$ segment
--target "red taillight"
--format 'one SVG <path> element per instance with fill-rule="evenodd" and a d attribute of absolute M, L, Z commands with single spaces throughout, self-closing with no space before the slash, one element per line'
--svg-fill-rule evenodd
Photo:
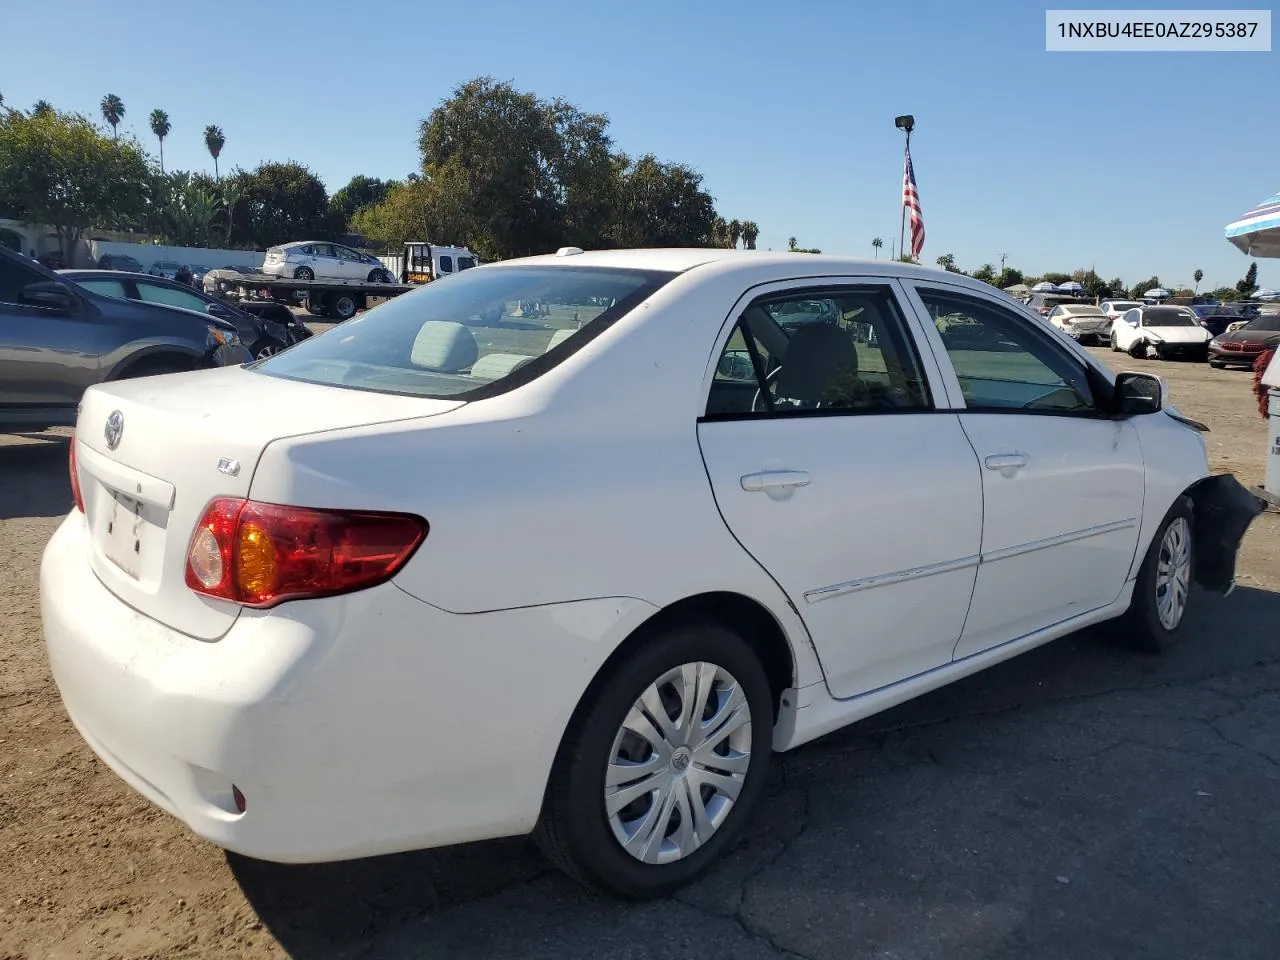
<path fill-rule="evenodd" d="M 1064 326 L 1072 325 L 1073 321 L 1069 318 L 1065 317 L 1061 321 Z"/>
<path fill-rule="evenodd" d="M 332 595 L 362 589 L 387 580 L 401 568 L 428 534 L 428 524 L 420 517 L 404 514 L 311 509 L 220 497 L 209 504 L 190 540 L 186 568 L 185 582 L 195 592 L 254 607 L 268 607 L 287 600 Z"/>
<path fill-rule="evenodd" d="M 84 512 L 84 503 L 78 475 L 78 466 L 76 450 L 77 440 L 72 436 L 69 446 L 69 478 L 74 505 L 80 512 Z"/>

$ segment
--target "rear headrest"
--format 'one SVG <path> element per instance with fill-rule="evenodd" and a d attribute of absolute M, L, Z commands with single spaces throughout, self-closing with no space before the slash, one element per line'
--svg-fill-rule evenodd
<path fill-rule="evenodd" d="M 837 326 L 826 324 L 811 324 L 798 327 L 790 338 L 778 377 L 777 396 L 809 404 L 819 402 L 833 385 L 838 374 L 856 374 L 858 367 L 857 351 L 850 337 Z"/>
<path fill-rule="evenodd" d="M 562 329 L 556 331 L 550 339 L 544 352 L 548 352 L 566 340 L 578 331 L 574 329 Z"/>
<path fill-rule="evenodd" d="M 494 353 L 485 356 L 475 361 L 470 372 L 473 377 L 489 380 L 496 380 L 509 374 L 532 361 L 533 357 L 525 355 Z"/>
<path fill-rule="evenodd" d="M 455 322 L 429 321 L 423 324 L 416 337 L 411 351 L 410 360 L 416 366 L 437 372 L 459 372 L 472 366 L 477 361 L 478 347 L 470 330 L 465 326 Z"/>

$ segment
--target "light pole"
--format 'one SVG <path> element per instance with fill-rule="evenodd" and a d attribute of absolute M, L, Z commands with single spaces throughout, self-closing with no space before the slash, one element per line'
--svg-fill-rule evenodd
<path fill-rule="evenodd" d="M 913 115 L 903 115 L 895 118 L 895 127 L 905 131 L 906 142 L 905 147 L 908 154 L 911 133 L 914 128 L 915 123 Z M 906 210 L 905 203 L 902 204 L 899 245 L 898 246 L 901 256 L 901 251 L 905 250 L 905 224 Z M 905 154 L 904 156 L 904 190 L 905 188 Z"/>

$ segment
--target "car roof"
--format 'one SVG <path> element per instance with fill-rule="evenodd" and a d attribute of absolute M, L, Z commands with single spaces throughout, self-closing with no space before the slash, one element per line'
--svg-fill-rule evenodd
<path fill-rule="evenodd" d="M 601 250 L 568 255 L 548 254 L 486 264 L 483 269 L 500 269 L 513 266 L 540 265 L 626 268 L 670 272 L 685 272 L 697 269 L 713 270 L 719 274 L 733 274 L 748 278 L 753 274 L 760 274 L 759 282 L 769 282 L 769 277 L 816 278 L 847 276 L 900 277 L 941 282 L 999 296 L 1008 303 L 1019 304 L 1017 300 L 1000 289 L 965 275 L 892 260 L 790 252 L 756 251 L 709 248 L 657 248 L 653 249 Z"/>
<path fill-rule="evenodd" d="M 57 271 L 60 275 L 71 276 L 83 276 L 87 278 L 118 278 L 146 282 L 155 282 L 167 285 L 173 285 L 185 289 L 195 289 L 182 284 L 176 284 L 167 278 L 127 271 L 104 269 L 80 268 L 70 268 Z"/>

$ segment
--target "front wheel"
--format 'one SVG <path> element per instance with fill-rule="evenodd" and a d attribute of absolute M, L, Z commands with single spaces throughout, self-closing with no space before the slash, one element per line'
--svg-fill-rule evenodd
<path fill-rule="evenodd" d="M 1225 363 L 1223 361 L 1215 359 L 1210 359 L 1208 362 L 1211 367 L 1217 369 L 1222 369 L 1225 367 Z"/>
<path fill-rule="evenodd" d="M 672 628 L 653 636 L 599 680 L 571 724 L 553 766 L 535 839 L 553 863 L 581 883 L 619 896 L 638 899 L 662 896 L 692 881 L 726 851 L 746 825 L 762 791 L 772 748 L 773 706 L 769 683 L 758 658 L 739 635 L 715 623 L 698 623 Z"/>
<path fill-rule="evenodd" d="M 284 344 L 268 338 L 264 338 L 256 343 L 252 349 L 253 359 L 260 360 L 274 355 L 285 348 Z"/>
<path fill-rule="evenodd" d="M 1194 556 L 1192 508 L 1186 498 L 1180 498 L 1165 518 L 1152 541 L 1135 583 L 1132 601 L 1122 625 L 1127 640 L 1134 648 L 1147 653 L 1162 653 L 1171 647 L 1183 623 L 1190 601 Z"/>
<path fill-rule="evenodd" d="M 1120 352 L 1120 347 L 1119 347 L 1115 333 L 1113 332 L 1110 336 L 1110 347 L 1112 352 Z"/>

